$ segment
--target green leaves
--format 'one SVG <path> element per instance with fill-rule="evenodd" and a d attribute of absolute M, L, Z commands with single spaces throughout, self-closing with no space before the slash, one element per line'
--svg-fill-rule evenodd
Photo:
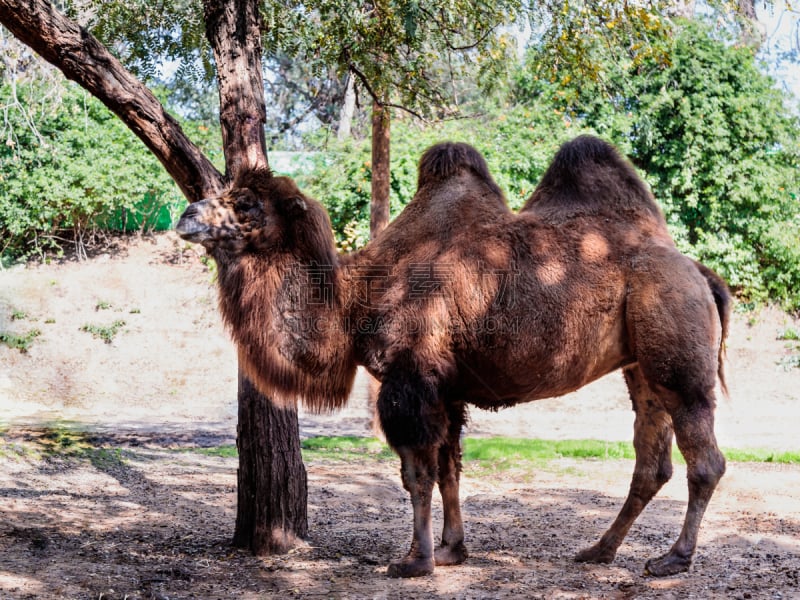
<path fill-rule="evenodd" d="M 677 216 L 681 225 L 678 240 L 684 250 L 709 263 L 745 296 L 756 300 L 777 299 L 790 309 L 800 309 L 800 233 L 797 222 L 798 202 L 790 193 L 800 190 L 798 120 L 786 110 L 783 96 L 775 89 L 773 81 L 759 71 L 749 49 L 731 46 L 715 38 L 698 23 L 687 24 L 674 41 L 669 67 L 652 71 L 649 78 L 631 80 L 629 93 L 638 98 L 636 120 L 646 126 L 634 129 L 632 154 L 637 163 L 648 172 L 655 192 L 670 216 Z"/>
<path fill-rule="evenodd" d="M 15 89 L 21 103 L 9 111 L 4 133 L 10 143 L 0 145 L 0 254 L 25 257 L 61 248 L 65 231 L 74 239 L 80 252 L 93 232 L 98 219 L 116 210 L 133 210 L 146 194 L 156 201 L 151 205 L 155 210 L 163 205 L 182 202 L 181 196 L 159 162 L 129 130 L 97 101 L 74 85 L 43 89 L 35 84 L 28 84 Z M 0 87 L 0 103 L 9 103 L 12 91 L 9 85 Z"/>
<path fill-rule="evenodd" d="M 350 71 L 356 75 L 363 90 L 390 104 L 401 105 L 425 117 L 448 113 L 457 102 L 456 87 L 467 72 L 475 75 L 475 65 L 492 67 L 480 70 L 488 76 L 498 71 L 507 55 L 508 40 L 498 30 L 522 9 L 519 0 L 486 3 L 480 0 L 455 0 L 445 3 L 425 3 L 418 0 L 381 0 L 371 3 L 355 3 L 348 0 L 313 0 L 312 2 L 280 4 L 265 3 L 265 20 L 268 24 L 264 46 L 268 55 L 286 54 L 308 63 L 326 67 L 336 67 L 340 76 Z"/>

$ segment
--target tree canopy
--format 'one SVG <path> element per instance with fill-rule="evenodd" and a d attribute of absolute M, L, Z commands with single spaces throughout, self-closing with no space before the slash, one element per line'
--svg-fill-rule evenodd
<path fill-rule="evenodd" d="M 513 1 L 491 6 L 467 1 L 427 7 L 408 1 L 357 5 L 339 0 L 322 0 L 310 3 L 260 3 L 266 89 L 272 92 L 265 115 L 277 134 L 299 124 L 305 114 L 317 114 L 317 127 L 307 124 L 295 132 L 296 145 L 319 153 L 304 163 L 315 168 L 297 174 L 329 207 L 338 232 L 355 245 L 364 243 L 374 162 L 358 139 L 338 147 L 327 132 L 336 125 L 348 71 L 360 82 L 362 110 L 370 90 L 392 89 L 385 102 L 400 105 L 426 118 L 425 125 L 399 113 L 389 187 L 393 212 L 397 212 L 413 191 L 414 162 L 426 145 L 447 137 L 478 140 L 514 204 L 530 192 L 557 143 L 587 128 L 617 143 L 642 169 L 666 211 L 681 248 L 716 267 L 747 299 L 773 298 L 797 307 L 796 243 L 797 123 L 787 99 L 764 74 L 740 34 L 742 13 L 712 3 L 714 24 L 727 23 L 723 32 L 678 17 L 693 13 L 691 6 L 666 1 L 642 7 L 623 3 L 564 2 L 537 8 Z M 214 56 L 206 35 L 201 3 L 190 0 L 151 2 L 94 2 L 69 2 L 68 11 L 102 40 L 141 80 L 165 85 L 157 97 L 192 118 L 182 123 L 208 155 L 215 133 L 209 121 L 219 103 L 207 99 L 215 83 Z M 0 189 L 0 205 L 5 206 L 4 242 L 8 248 L 62 236 L 61 228 L 82 231 L 100 211 L 75 180 L 74 192 L 57 194 L 61 200 L 31 215 L 28 197 L 51 198 L 31 181 Z M 13 98 L 8 63 L 16 54 L 4 55 L 5 134 L 32 120 L 18 106 L 46 104 L 32 98 L 31 77 L 20 82 L 28 100 L 21 104 Z M 4 157 L 43 154 L 43 167 L 57 164 L 33 129 L 23 143 L 4 147 Z M 58 217 L 52 206 L 72 207 L 65 199 L 91 210 Z M 38 62 L 23 50 L 20 57 L 28 74 Z M 160 180 L 142 172 L 134 180 L 156 182 L 154 189 L 164 190 Z M 531 36 L 523 59 L 518 59 L 519 40 Z M 111 204 L 122 200 L 113 193 L 100 193 Z M 135 143 L 114 152 L 134 153 Z M 159 67 L 165 63 L 172 65 L 169 74 Z"/>

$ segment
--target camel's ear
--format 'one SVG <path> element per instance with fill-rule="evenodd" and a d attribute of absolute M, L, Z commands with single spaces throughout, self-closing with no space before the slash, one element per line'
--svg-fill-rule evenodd
<path fill-rule="evenodd" d="M 289 198 L 286 204 L 287 212 L 294 213 L 301 213 L 307 211 L 308 207 L 305 199 L 299 196 L 296 196 Z"/>

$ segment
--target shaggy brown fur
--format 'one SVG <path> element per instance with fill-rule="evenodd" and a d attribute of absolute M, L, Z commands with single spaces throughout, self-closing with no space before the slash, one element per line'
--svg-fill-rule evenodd
<path fill-rule="evenodd" d="M 646 566 L 653 575 L 666 575 L 685 570 L 690 564 L 702 515 L 725 466 L 713 434 L 714 391 L 730 307 L 728 290 L 719 276 L 677 252 L 653 197 L 628 163 L 607 143 L 586 135 L 564 145 L 521 213 L 512 214 L 479 153 L 465 144 L 440 144 L 427 151 L 420 162 L 419 190 L 407 208 L 374 242 L 352 256 L 336 257 L 329 222 L 322 206 L 303 195 L 290 180 L 256 173 L 221 195 L 189 207 L 177 227 L 183 238 L 204 243 L 219 263 L 222 312 L 235 337 L 247 373 L 265 394 L 287 404 L 296 397 L 321 410 L 344 403 L 356 364 L 363 364 L 382 383 L 377 406 L 387 440 L 402 458 L 402 481 L 411 494 L 414 511 L 413 541 L 407 557 L 389 565 L 390 576 L 416 576 L 432 572 L 434 565 L 460 564 L 467 556 L 458 497 L 460 435 L 468 404 L 492 409 L 569 392 L 622 367 L 636 414 L 634 441 L 637 457 L 630 493 L 616 521 L 596 545 L 578 554 L 578 561 L 610 562 L 632 522 L 671 474 L 672 432 L 688 464 L 689 503 L 683 531 L 670 551 Z M 438 482 L 444 505 L 444 525 L 440 547 L 434 548 L 430 517 L 431 493 Z"/>

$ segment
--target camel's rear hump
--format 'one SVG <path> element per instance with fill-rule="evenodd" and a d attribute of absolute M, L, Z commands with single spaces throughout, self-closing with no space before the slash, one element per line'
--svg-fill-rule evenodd
<path fill-rule="evenodd" d="M 544 175 L 541 181 L 525 205 L 522 211 L 533 211 L 544 216 L 566 213 L 573 216 L 577 214 L 612 214 L 630 216 L 631 210 L 646 213 L 663 222 L 663 216 L 645 182 L 640 178 L 631 164 L 608 142 L 591 135 L 582 135 L 562 145 Z"/>

